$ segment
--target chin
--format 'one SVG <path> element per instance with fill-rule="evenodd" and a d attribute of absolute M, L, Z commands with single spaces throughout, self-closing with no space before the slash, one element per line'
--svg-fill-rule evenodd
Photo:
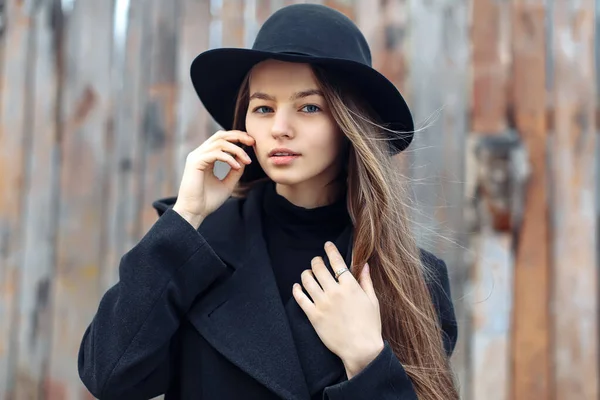
<path fill-rule="evenodd" d="M 270 179 L 277 184 L 285 185 L 287 186 L 291 186 L 299 184 L 308 180 L 309 177 L 299 174 L 294 171 L 288 171 L 283 170 L 279 171 L 264 171 Z"/>

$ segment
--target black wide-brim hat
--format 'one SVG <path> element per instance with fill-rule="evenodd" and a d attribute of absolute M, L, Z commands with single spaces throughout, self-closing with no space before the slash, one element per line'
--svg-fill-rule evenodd
<path fill-rule="evenodd" d="M 397 154 L 408 147 L 413 137 L 414 125 L 410 110 L 401 94 L 392 82 L 372 67 L 371 53 L 366 40 L 354 22 L 343 14 L 329 7 L 315 4 L 295 4 L 280 9 L 270 16 L 259 30 L 252 49 L 236 48 L 221 48 L 205 51 L 195 58 L 191 66 L 191 79 L 196 92 L 207 110 L 219 125 L 226 130 L 233 129 L 234 113 L 238 92 L 245 77 L 256 64 L 269 59 L 318 65 L 350 84 L 353 90 L 376 112 L 380 122 L 388 129 L 390 154 Z"/>

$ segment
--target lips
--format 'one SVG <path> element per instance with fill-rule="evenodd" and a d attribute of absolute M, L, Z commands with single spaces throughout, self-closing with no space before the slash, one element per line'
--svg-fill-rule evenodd
<path fill-rule="evenodd" d="M 277 149 L 273 149 L 270 153 L 269 151 L 269 157 L 288 157 L 299 156 L 300 154 L 296 152 L 289 149 L 281 148 Z"/>
<path fill-rule="evenodd" d="M 281 156 L 272 156 L 269 158 L 270 162 L 274 165 L 280 166 L 291 165 L 295 160 L 299 158 L 299 156 L 297 155 L 283 155 Z"/>

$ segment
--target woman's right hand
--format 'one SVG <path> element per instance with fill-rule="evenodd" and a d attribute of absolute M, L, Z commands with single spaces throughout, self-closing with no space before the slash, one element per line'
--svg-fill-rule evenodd
<path fill-rule="evenodd" d="M 197 148 L 190 152 L 187 157 L 183 175 L 176 202 L 172 209 L 178 213 L 197 229 L 204 218 L 218 208 L 230 197 L 246 166 L 251 163 L 250 157 L 236 142 L 250 146 L 254 145 L 254 139 L 245 132 L 234 130 L 230 131 L 218 131 Z M 226 177 L 222 181 L 213 174 L 214 163 L 218 160 L 230 165 L 231 169 Z"/>

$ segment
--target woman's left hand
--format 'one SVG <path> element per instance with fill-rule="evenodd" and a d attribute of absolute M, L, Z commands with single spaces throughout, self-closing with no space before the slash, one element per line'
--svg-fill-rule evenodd
<path fill-rule="evenodd" d="M 324 345 L 343 361 L 349 379 L 357 374 L 379 355 L 384 346 L 382 335 L 380 309 L 367 264 L 363 269 L 358 282 L 350 271 L 341 274 L 337 281 L 328 270 L 321 257 L 315 257 L 311 262 L 312 268 L 301 273 L 302 284 L 313 301 L 303 292 L 300 284 L 295 284 L 293 288 L 294 297 L 307 316 Z M 333 243 L 327 242 L 324 247 L 333 270 L 337 271 L 347 267 L 343 258 Z"/>

